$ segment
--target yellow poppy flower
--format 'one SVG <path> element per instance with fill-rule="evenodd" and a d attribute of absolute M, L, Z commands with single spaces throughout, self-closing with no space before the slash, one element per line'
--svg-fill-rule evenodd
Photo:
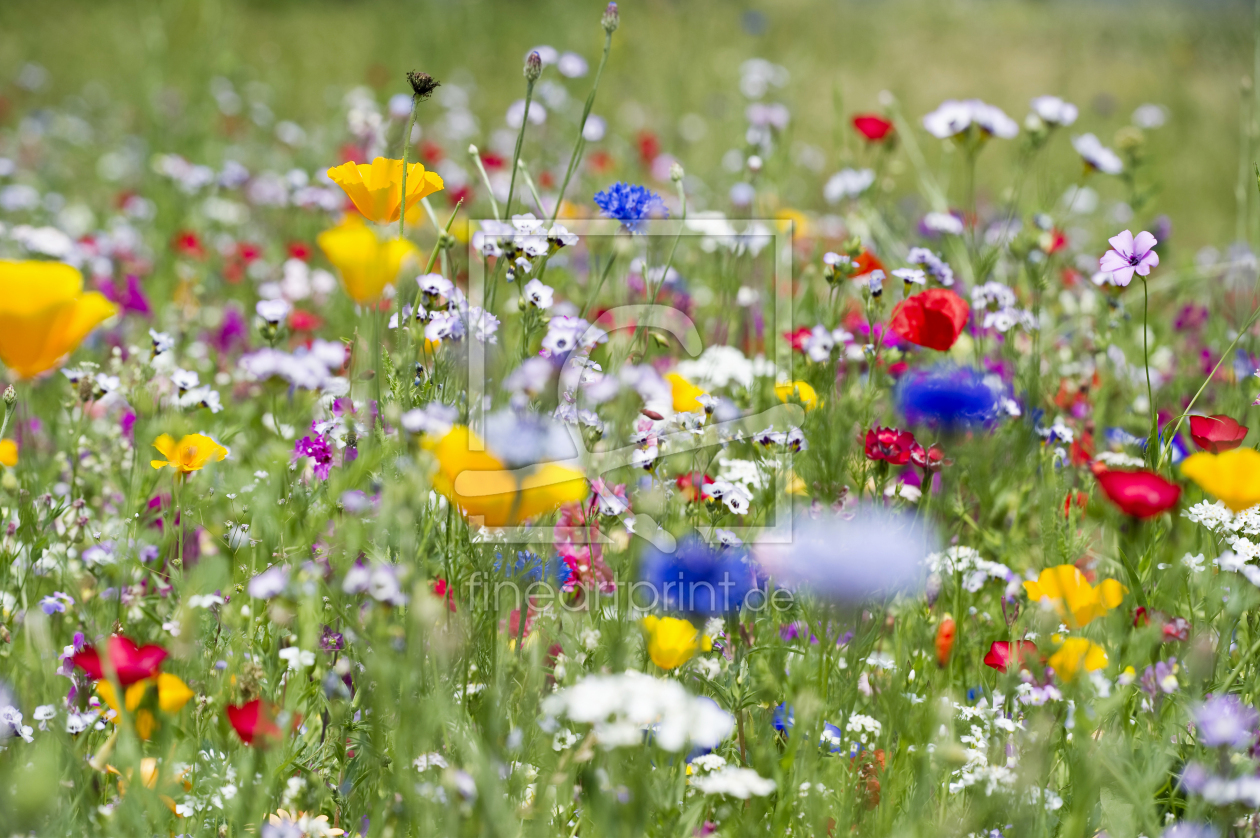
<path fill-rule="evenodd" d="M 465 426 L 454 427 L 437 442 L 428 445 L 438 460 L 439 468 L 432 480 L 433 487 L 463 510 L 468 517 L 481 517 L 486 526 L 497 527 L 509 526 L 553 510 L 564 503 L 584 500 L 588 494 L 587 481 L 581 473 L 555 464 L 541 464 L 522 477 L 520 470 L 510 470 L 487 450 L 472 450 L 472 443 L 479 438 Z"/>
<path fill-rule="evenodd" d="M 1071 681 L 1082 671 L 1096 671 L 1107 667 L 1108 660 L 1105 650 L 1100 646 L 1084 638 L 1075 637 L 1064 640 L 1059 649 L 1048 658 L 1048 662 L 1060 679 L 1066 682 Z"/>
<path fill-rule="evenodd" d="M 710 638 L 701 634 L 689 621 L 680 618 L 647 616 L 640 623 L 647 636 L 648 655 L 654 663 L 662 669 L 671 670 L 683 665 L 700 650 L 708 651 L 713 647 Z"/>
<path fill-rule="evenodd" d="M 814 409 L 818 403 L 817 393 L 811 385 L 804 381 L 794 381 L 775 384 L 775 393 L 779 400 L 785 403 L 795 395 L 807 411 Z"/>
<path fill-rule="evenodd" d="M 1201 452 L 1192 455 L 1184 460 L 1181 466 L 1182 474 L 1192 480 L 1205 491 L 1215 496 L 1236 513 L 1260 504 L 1260 452 L 1250 448 L 1241 447 L 1216 454 Z"/>
<path fill-rule="evenodd" d="M 144 679 L 128 686 L 124 692 L 124 700 L 128 712 L 135 714 L 134 722 L 137 734 L 143 739 L 149 739 L 157 726 L 157 721 L 150 709 L 140 707 L 151 686 L 156 690 L 156 704 L 163 714 L 174 715 L 196 694 L 179 677 L 168 673 L 161 673 L 155 678 Z M 116 714 L 114 719 L 117 723 L 120 708 L 113 685 L 107 679 L 96 683 L 96 692 Z"/>
<path fill-rule="evenodd" d="M 98 292 L 83 293 L 81 273 L 66 263 L 0 260 L 0 362 L 22 378 L 31 378 L 56 367 L 99 324 L 117 313 L 117 308 Z"/>
<path fill-rule="evenodd" d="M 342 188 L 363 216 L 377 223 L 397 222 L 400 213 L 403 161 L 378 157 L 369 164 L 347 163 L 327 170 L 328 177 Z M 407 166 L 407 205 L 408 211 L 427 196 L 442 190 L 444 186 L 442 178 L 435 173 L 427 171 L 421 163 L 412 163 Z"/>
<path fill-rule="evenodd" d="M 380 298 L 386 286 L 394 283 L 406 259 L 415 257 L 417 250 L 413 243 L 397 238 L 381 241 L 373 230 L 357 217 L 347 216 L 341 224 L 318 235 L 317 242 L 329 260 L 339 271 L 344 289 L 355 302 L 361 304 L 373 302 Z"/>
<path fill-rule="evenodd" d="M 8 468 L 13 468 L 17 465 L 18 459 L 18 447 L 15 441 L 10 439 L 0 440 L 0 464 Z"/>
<path fill-rule="evenodd" d="M 1051 601 L 1059 617 L 1072 628 L 1079 628 L 1084 626 L 1118 606 L 1129 589 L 1114 579 L 1103 580 L 1097 587 L 1091 586 L 1079 569 L 1072 565 L 1064 564 L 1043 570 L 1036 581 L 1024 581 L 1024 587 L 1031 601 L 1040 602 L 1047 599 Z"/>
<path fill-rule="evenodd" d="M 673 408 L 676 412 L 704 412 L 704 406 L 697 400 L 699 396 L 706 395 L 706 391 L 692 384 L 676 372 L 670 372 L 665 378 L 671 385 Z"/>
<path fill-rule="evenodd" d="M 227 455 L 229 450 L 209 437 L 201 434 L 185 435 L 178 443 L 169 434 L 162 434 L 152 444 L 167 460 L 151 460 L 152 468 L 159 469 L 168 466 L 175 468 L 179 474 L 186 474 L 202 469 L 209 461 L 222 461 Z"/>

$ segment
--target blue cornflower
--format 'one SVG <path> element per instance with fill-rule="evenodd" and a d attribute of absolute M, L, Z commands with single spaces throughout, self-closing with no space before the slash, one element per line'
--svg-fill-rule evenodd
<path fill-rule="evenodd" d="M 757 586 L 752 566 L 747 561 L 747 552 L 741 547 L 712 547 L 694 534 L 681 539 L 674 553 L 666 553 L 654 547 L 647 551 L 643 565 L 643 578 L 652 590 L 656 605 L 667 610 L 707 616 L 717 615 L 739 610 L 750 592 Z"/>
<path fill-rule="evenodd" d="M 998 410 L 998 396 L 985 381 L 982 372 L 966 367 L 940 366 L 906 373 L 896 388 L 896 402 L 909 424 L 921 424 L 948 428 L 972 424 L 981 424 L 994 418 Z"/>
<path fill-rule="evenodd" d="M 650 218 L 668 218 L 668 211 L 659 195 L 646 187 L 618 181 L 606 189 L 595 194 L 593 200 L 605 217 L 621 221 L 623 228 L 632 233 L 641 233 L 644 226 L 642 222 Z"/>

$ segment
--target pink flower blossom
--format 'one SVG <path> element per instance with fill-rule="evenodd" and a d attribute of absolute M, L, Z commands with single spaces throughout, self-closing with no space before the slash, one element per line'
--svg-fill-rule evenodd
<path fill-rule="evenodd" d="M 1127 229 L 1109 240 L 1112 247 L 1100 260 L 1100 271 L 1111 274 L 1112 283 L 1121 287 L 1127 286 L 1135 273 L 1143 277 L 1149 275 L 1151 268 L 1159 265 L 1159 258 L 1152 248 L 1158 243 L 1151 233 L 1144 231 L 1135 236 Z"/>

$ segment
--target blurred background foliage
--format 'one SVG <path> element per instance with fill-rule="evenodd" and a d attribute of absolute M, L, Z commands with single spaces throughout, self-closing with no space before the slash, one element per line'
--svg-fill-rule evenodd
<path fill-rule="evenodd" d="M 1083 107 L 1075 132 L 1093 131 L 1109 144 L 1137 106 L 1151 101 L 1168 108 L 1168 124 L 1149 133 L 1148 152 L 1159 163 L 1157 206 L 1175 219 L 1175 236 L 1182 245 L 1224 244 L 1240 237 L 1239 201 L 1256 201 L 1252 188 L 1236 189 L 1250 171 L 1253 108 L 1253 10 L 1249 4 L 1222 2 L 1029 2 L 1025 0 L 776 0 L 772 2 L 633 0 L 622 4 L 622 22 L 595 112 L 609 119 L 608 151 L 629 167 L 639 132 L 652 131 L 666 150 L 721 196 L 737 177 L 720 170 L 722 153 L 742 144 L 745 100 L 739 90 L 740 63 L 757 56 L 786 67 L 791 81 L 768 97 L 792 108 L 787 148 L 813 148 L 815 171 L 796 165 L 791 177 L 776 177 L 784 206 L 821 208 L 823 180 L 859 152 L 846 118 L 856 111 L 879 110 L 881 90 L 892 91 L 913 123 L 945 98 L 981 97 L 1021 119 L 1032 96 L 1055 93 Z M 210 80 L 219 75 L 254 93 L 280 119 L 311 126 L 334 122 L 345 90 L 363 83 L 385 93 L 404 92 L 403 71 L 416 68 L 469 88 L 484 133 L 501 124 L 506 107 L 521 96 L 520 63 L 527 49 L 542 44 L 579 52 L 594 66 L 602 40 L 599 2 L 471 0 L 325 2 L 321 0 L 5 0 L 0 5 L 0 125 L 11 125 L 27 111 L 34 94 L 51 105 L 75 96 L 117 112 L 119 130 L 145 138 L 150 152 L 171 151 L 214 166 L 230 131 L 206 132 L 206 118 L 217 118 Z M 981 189 L 997 200 L 1010 183 L 986 175 L 1009 171 L 1017 146 L 988 151 L 979 176 Z M 32 95 L 11 82 L 30 61 L 50 71 L 47 85 Z M 1072 171 L 1070 146 L 1063 142 L 1045 168 Z M 897 193 L 913 191 L 910 173 L 894 171 Z M 1068 182 L 1044 185 L 1043 206 L 1056 199 Z M 1118 184 L 1106 184 L 1103 197 L 1121 197 Z M 570 89 L 580 100 L 589 81 L 578 81 Z M 294 163 L 313 167 L 333 161 L 300 158 Z M 935 142 L 923 144 L 933 160 L 940 152 Z"/>

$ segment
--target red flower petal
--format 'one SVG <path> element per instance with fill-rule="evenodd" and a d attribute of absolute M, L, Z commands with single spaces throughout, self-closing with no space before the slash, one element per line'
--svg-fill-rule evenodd
<path fill-rule="evenodd" d="M 855 129 L 868 140 L 874 142 L 882 141 L 892 133 L 894 126 L 892 122 L 877 115 L 871 114 L 856 115 L 852 121 Z"/>
<path fill-rule="evenodd" d="M 145 679 L 155 677 L 168 653 L 162 647 L 154 645 L 139 646 L 129 639 L 121 636 L 111 636 L 108 642 L 110 661 L 120 684 L 125 687 Z M 106 675 L 99 653 L 94 647 L 89 646 L 72 656 L 72 661 L 95 680 L 105 679 Z"/>
<path fill-rule="evenodd" d="M 245 744 L 253 745 L 257 739 L 279 739 L 283 733 L 274 720 L 274 707 L 260 699 L 255 699 L 243 705 L 228 705 L 225 710 L 229 722 Z"/>
<path fill-rule="evenodd" d="M 1191 438 L 1198 447 L 1213 454 L 1240 447 L 1248 432 L 1248 427 L 1240 425 L 1237 421 L 1226 415 L 1200 416 L 1189 416 Z"/>
<path fill-rule="evenodd" d="M 891 330 L 912 343 L 940 351 L 947 351 L 953 346 L 965 327 L 969 317 L 970 309 L 966 301 L 948 289 L 930 289 L 903 300 L 894 310 L 891 321 Z"/>
<path fill-rule="evenodd" d="M 1034 642 L 1025 640 L 1018 641 L 1014 644 L 1008 641 L 996 641 L 992 643 L 990 649 L 983 660 L 986 665 L 999 671 L 1005 673 L 1011 663 L 1017 659 L 1020 663 L 1036 658 L 1037 649 Z"/>
<path fill-rule="evenodd" d="M 1154 517 L 1174 507 L 1178 502 L 1181 492 L 1180 487 L 1149 471 L 1108 471 L 1096 473 L 1096 478 L 1104 494 L 1124 513 L 1139 518 L 1149 518 Z"/>

